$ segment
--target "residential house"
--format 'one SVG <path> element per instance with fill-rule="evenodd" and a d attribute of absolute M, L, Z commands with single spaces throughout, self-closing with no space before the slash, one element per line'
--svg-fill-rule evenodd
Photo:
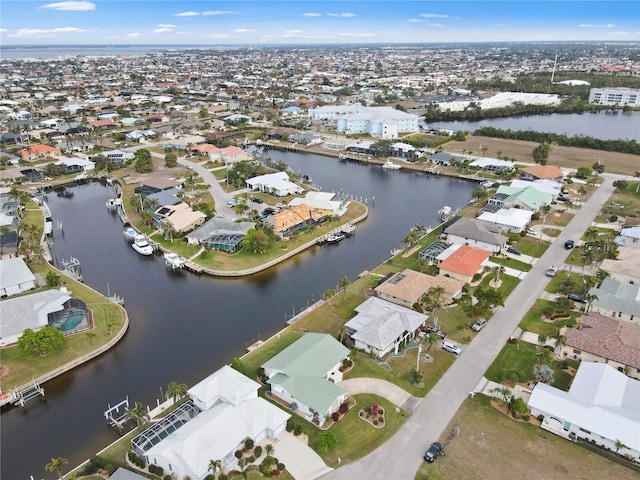
<path fill-rule="evenodd" d="M 297 133 L 297 130 L 293 128 L 283 127 L 278 127 L 267 132 L 267 136 L 271 139 L 278 140 L 287 140 L 289 136 Z"/>
<path fill-rule="evenodd" d="M 336 194 L 329 192 L 307 191 L 304 197 L 297 197 L 291 200 L 288 205 L 290 207 L 303 206 L 305 205 L 313 209 L 328 210 L 332 212 L 330 216 L 338 217 L 342 216 L 346 211 L 350 201 L 347 197 L 341 194 Z"/>
<path fill-rule="evenodd" d="M 100 130 L 112 129 L 117 127 L 118 125 L 117 123 L 110 119 L 107 119 L 103 120 L 96 120 L 88 123 L 89 127 L 94 128 Z"/>
<path fill-rule="evenodd" d="M 591 442 L 623 455 L 628 455 L 637 459 L 640 455 L 640 389 L 640 381 L 629 378 L 609 365 L 602 363 L 582 362 L 579 367 L 568 393 L 541 382 L 537 383 L 528 402 L 532 415 L 544 417 L 540 427 L 570 440 L 580 439 Z"/>
<path fill-rule="evenodd" d="M 521 233 L 531 221 L 531 218 L 534 212 L 518 208 L 514 208 L 506 209 L 502 208 L 494 212 L 483 212 L 478 216 L 478 220 L 485 222 L 497 228 L 504 233 Z"/>
<path fill-rule="evenodd" d="M 543 206 L 550 205 L 554 197 L 549 193 L 543 192 L 533 186 L 529 186 L 525 188 L 515 188 L 511 186 L 501 185 L 497 190 L 495 195 L 489 200 L 489 204 L 496 205 L 501 208 L 518 208 L 533 212 L 539 211 Z"/>
<path fill-rule="evenodd" d="M 562 328 L 561 333 L 566 339 L 561 349 L 561 355 L 582 361 L 606 363 L 633 378 L 640 379 L 640 325 L 615 319 L 595 312 L 579 317 L 575 328 Z"/>
<path fill-rule="evenodd" d="M 636 248 L 640 248 L 640 226 L 633 226 L 635 227 L 623 228 L 619 236 L 617 236 L 615 240 L 617 245 L 628 247 Z"/>
<path fill-rule="evenodd" d="M 562 183 L 557 181 L 545 179 L 536 180 L 530 181 L 532 180 L 515 179 L 510 184 L 511 187 L 521 189 L 531 187 L 535 188 L 540 191 L 546 193 L 551 194 L 553 199 L 557 198 L 561 193 L 563 185 Z"/>
<path fill-rule="evenodd" d="M 391 145 L 391 157 L 397 158 L 409 161 L 415 161 L 418 155 L 417 151 L 415 147 L 409 144 L 401 142 L 396 142 Z"/>
<path fill-rule="evenodd" d="M 61 153 L 60 149 L 43 144 L 37 144 L 28 146 L 18 151 L 18 153 L 22 158 L 24 160 L 30 161 L 35 160 L 55 157 L 60 155 Z"/>
<path fill-rule="evenodd" d="M 303 204 L 287 208 L 266 218 L 265 222 L 272 226 L 275 233 L 282 238 L 288 238 L 295 232 L 306 229 L 313 225 L 318 225 L 323 222 L 332 217 L 334 211 L 313 207 Z"/>
<path fill-rule="evenodd" d="M 438 265 L 439 273 L 467 283 L 471 281 L 474 275 L 482 272 L 492 252 L 486 250 L 470 246 L 464 245 L 459 247 Z"/>
<path fill-rule="evenodd" d="M 426 323 L 428 316 L 376 297 L 370 297 L 356 308 L 357 315 L 344 324 L 349 330 L 349 336 L 352 340 L 356 348 L 364 350 L 379 358 L 383 358 L 391 353 L 396 354 L 414 338 Z"/>
<path fill-rule="evenodd" d="M 623 282 L 640 284 L 640 256 L 637 249 L 633 247 L 628 247 L 622 246 L 618 248 L 618 257 L 615 259 L 604 259 L 600 265 L 600 269 L 608 273 L 611 278 Z"/>
<path fill-rule="evenodd" d="M 303 193 L 304 189 L 298 185 L 290 181 L 287 172 L 277 172 L 275 173 L 257 176 L 246 180 L 246 184 L 249 189 L 258 191 L 281 197 L 289 195 Z"/>
<path fill-rule="evenodd" d="M 497 159 L 486 157 L 479 157 L 469 163 L 469 167 L 480 169 L 492 173 L 506 172 L 514 168 L 515 165 L 514 162 L 505 160 Z"/>
<path fill-rule="evenodd" d="M 201 245 L 212 249 L 233 252 L 240 250 L 242 243 L 244 237 L 250 229 L 255 228 L 255 223 L 251 222 L 236 222 L 231 219 L 221 218 L 212 218 L 199 227 L 186 235 L 187 243 L 191 245 Z"/>
<path fill-rule="evenodd" d="M 306 333 L 305 335 L 262 365 L 272 394 L 291 405 L 292 409 L 310 421 L 314 421 L 320 426 L 324 424 L 325 417 L 338 410 L 339 406 L 345 401 L 348 391 L 337 385 L 342 379 L 340 368 L 348 358 L 350 351 L 330 335 L 319 333 Z"/>
<path fill-rule="evenodd" d="M 64 169 L 64 174 L 69 174 L 73 173 L 93 171 L 95 168 L 95 163 L 89 160 L 78 158 L 63 158 L 53 163 L 58 166 L 62 166 Z"/>
<path fill-rule="evenodd" d="M 130 152 L 126 152 L 121 150 L 113 150 L 109 151 L 102 152 L 99 154 L 106 156 L 112 164 L 117 165 L 121 165 L 134 158 L 134 154 Z"/>
<path fill-rule="evenodd" d="M 561 180 L 564 176 L 563 172 L 559 167 L 551 165 L 535 165 L 527 167 L 521 169 L 521 175 L 523 179 L 530 180 L 540 180 L 544 179 L 549 180 Z"/>
<path fill-rule="evenodd" d="M 383 282 L 374 288 L 375 295 L 379 298 L 410 309 L 435 287 L 443 287 L 442 298 L 444 304 L 449 303 L 455 298 L 459 297 L 462 293 L 462 289 L 465 283 L 456 279 L 439 275 L 433 276 L 418 272 L 406 268 L 403 272 L 393 274 Z"/>
<path fill-rule="evenodd" d="M 493 225 L 483 221 L 466 217 L 462 217 L 452 224 L 446 227 L 443 233 L 446 235 L 448 243 L 455 244 L 469 245 L 496 253 L 501 252 L 509 239 L 500 233 L 501 230 Z"/>
<path fill-rule="evenodd" d="M 253 157 L 242 149 L 236 146 L 231 146 L 220 149 L 220 157 L 222 161 L 226 164 L 230 164 L 235 163 L 242 161 L 246 161 L 254 159 Z"/>
<path fill-rule="evenodd" d="M 457 157 L 449 153 L 445 152 L 438 152 L 428 157 L 429 161 L 437 165 L 447 166 L 451 166 L 461 161 L 460 157 Z"/>
<path fill-rule="evenodd" d="M 309 145 L 320 144 L 322 141 L 322 136 L 313 132 L 306 132 L 298 134 L 290 135 L 288 139 L 289 142 L 305 145 Z"/>
<path fill-rule="evenodd" d="M 30 270 L 22 258 L 10 258 L 8 259 L 0 260 L 0 297 L 7 297 L 23 293 L 36 288 L 36 278 Z"/>
<path fill-rule="evenodd" d="M 640 324 L 640 285 L 629 282 L 624 282 L 611 278 L 605 278 L 599 287 L 591 288 L 588 293 L 596 297 L 591 304 L 592 311 L 615 318 Z"/>
<path fill-rule="evenodd" d="M 203 224 L 207 216 L 203 212 L 195 211 L 187 203 L 183 202 L 175 205 L 162 206 L 155 211 L 153 215 L 153 222 L 161 228 L 163 224 L 168 224 L 175 233 L 179 234 L 187 232 Z"/>
<path fill-rule="evenodd" d="M 210 460 L 221 460 L 222 468 L 230 470 L 237 466 L 238 460 L 233 453 L 242 448 L 246 439 L 250 439 L 256 444 L 267 437 L 275 440 L 284 429 L 291 415 L 258 396 L 259 384 L 228 366 L 224 366 L 187 391 L 191 399 L 131 440 L 132 449 L 149 463 L 162 467 L 165 473 L 180 478 L 188 477 L 194 480 L 204 480 L 210 473 L 209 466 Z"/>

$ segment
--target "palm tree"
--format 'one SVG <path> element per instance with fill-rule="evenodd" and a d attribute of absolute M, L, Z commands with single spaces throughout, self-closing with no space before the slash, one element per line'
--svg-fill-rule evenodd
<path fill-rule="evenodd" d="M 344 337 L 346 335 L 349 333 L 349 327 L 348 327 L 344 324 L 340 326 L 340 343 L 343 343 Z"/>
<path fill-rule="evenodd" d="M 616 453 L 618 453 L 620 449 L 624 448 L 628 448 L 627 447 L 622 441 L 618 440 L 616 440 L 615 445 L 615 449 Z"/>
<path fill-rule="evenodd" d="M 216 459 L 218 460 L 210 460 L 208 470 L 215 476 L 217 472 L 222 470 L 222 463 L 220 459 Z"/>
<path fill-rule="evenodd" d="M 442 295 L 445 291 L 444 287 L 439 285 L 430 289 L 427 295 L 423 296 L 422 300 L 426 307 L 432 312 L 433 322 L 436 327 L 438 324 L 438 313 L 443 304 L 443 300 Z"/>
<path fill-rule="evenodd" d="M 584 236 L 588 241 L 592 241 L 598 238 L 599 234 L 598 229 L 594 227 L 590 227 L 585 231 Z"/>
<path fill-rule="evenodd" d="M 62 475 L 63 466 L 68 464 L 68 460 L 63 457 L 58 457 L 56 458 L 51 458 L 51 462 L 50 462 L 44 467 L 47 472 L 55 472 L 60 479 Z"/>
<path fill-rule="evenodd" d="M 166 399 L 172 398 L 175 405 L 179 400 L 181 401 L 186 396 L 187 392 L 187 385 L 183 383 L 171 382 L 167 385 Z"/>
<path fill-rule="evenodd" d="M 265 446 L 264 450 L 267 458 L 271 458 L 274 456 L 275 450 L 274 446 L 270 443 L 267 443 Z"/>
<path fill-rule="evenodd" d="M 126 420 L 135 420 L 138 428 L 141 431 L 144 426 L 150 419 L 147 409 L 141 402 L 136 402 L 134 407 L 130 409 L 128 407 L 126 410 Z"/>
<path fill-rule="evenodd" d="M 347 276 L 344 276 L 339 280 L 338 285 L 338 290 L 341 290 L 343 293 L 343 300 L 346 294 L 346 290 L 350 282 Z"/>
<path fill-rule="evenodd" d="M 433 346 L 438 340 L 437 335 L 431 332 L 423 336 L 420 340 L 420 345 L 418 351 L 418 356 L 416 366 L 417 370 L 419 368 L 420 352 L 420 347 L 425 344 L 426 348 L 425 353 L 428 355 L 430 351 Z"/>
<path fill-rule="evenodd" d="M 587 292 L 584 296 L 585 301 L 586 299 L 586 304 L 585 313 L 589 313 L 591 310 L 593 302 L 599 300 L 598 296 L 594 294 L 591 294 Z"/>

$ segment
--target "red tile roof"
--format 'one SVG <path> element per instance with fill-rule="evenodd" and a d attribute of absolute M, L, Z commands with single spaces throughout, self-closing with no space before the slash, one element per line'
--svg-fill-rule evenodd
<path fill-rule="evenodd" d="M 479 248 L 463 245 L 445 260 L 439 264 L 439 268 L 467 276 L 473 275 L 481 270 L 483 262 L 487 260 L 491 254 L 490 252 Z"/>

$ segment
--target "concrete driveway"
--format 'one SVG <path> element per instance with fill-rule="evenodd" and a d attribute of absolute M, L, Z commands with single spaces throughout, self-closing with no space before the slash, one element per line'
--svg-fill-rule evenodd
<path fill-rule="evenodd" d="M 411 414 L 416 408 L 419 403 L 422 399 L 414 396 L 397 386 L 385 380 L 370 378 L 354 378 L 339 382 L 338 385 L 348 390 L 350 395 L 366 393 L 375 394 L 384 398 Z"/>
<path fill-rule="evenodd" d="M 289 432 L 283 431 L 275 442 L 269 441 L 274 447 L 275 451 L 274 455 L 284 464 L 286 468 L 296 480 L 311 480 L 323 475 L 333 470 L 325 464 L 320 456 L 313 450 L 304 443 Z"/>

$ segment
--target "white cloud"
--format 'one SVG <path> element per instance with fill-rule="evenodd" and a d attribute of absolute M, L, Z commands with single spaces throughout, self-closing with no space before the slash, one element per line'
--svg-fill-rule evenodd
<path fill-rule="evenodd" d="M 191 11 L 187 11 L 179 13 L 178 13 L 173 16 L 180 17 L 188 17 L 201 15 L 197 12 Z"/>
<path fill-rule="evenodd" d="M 143 36 L 143 35 L 137 32 L 133 32 L 126 35 L 127 38 L 139 38 Z"/>
<path fill-rule="evenodd" d="M 371 33 L 340 33 L 339 36 L 342 37 L 359 37 L 357 38 L 366 37 L 372 37 L 375 35 Z"/>
<path fill-rule="evenodd" d="M 63 11 L 88 11 L 95 10 L 96 6 L 95 4 L 87 1 L 68 1 L 64 2 L 58 2 L 44 5 L 39 7 L 45 9 L 51 9 Z"/>
<path fill-rule="evenodd" d="M 328 16 L 337 17 L 349 18 L 357 16 L 355 14 L 347 12 L 343 13 L 329 13 L 327 14 Z"/>
<path fill-rule="evenodd" d="M 302 33 L 302 30 L 289 30 L 284 32 L 286 34 L 295 34 Z"/>
<path fill-rule="evenodd" d="M 237 38 L 228 34 L 216 33 L 213 33 L 205 35 L 205 37 L 209 38 L 222 39 L 226 39 Z"/>
<path fill-rule="evenodd" d="M 255 32 L 255 30 L 249 29 L 242 28 L 234 30 L 236 31 L 234 32 L 238 33 L 248 33 Z"/>
<path fill-rule="evenodd" d="M 230 11 L 205 11 L 201 13 L 204 16 L 223 15 L 234 14 L 238 12 Z"/>
<path fill-rule="evenodd" d="M 7 29 L 1 28 L 0 29 L 0 33 L 3 33 L 8 31 Z"/>
<path fill-rule="evenodd" d="M 422 14 L 419 16 L 426 18 L 439 18 L 446 19 L 453 18 L 448 15 L 444 14 L 440 14 L 424 13 L 426 14 Z"/>
<path fill-rule="evenodd" d="M 173 32 L 173 28 L 166 27 L 162 27 L 154 30 L 153 29 L 153 33 L 168 33 Z"/>
<path fill-rule="evenodd" d="M 19 29 L 14 33 L 7 36 L 20 38 L 41 37 L 52 37 L 60 33 L 70 33 L 83 32 L 87 31 L 79 28 L 73 27 L 59 27 L 61 28 L 47 29 Z"/>
<path fill-rule="evenodd" d="M 629 32 L 619 31 L 616 31 L 612 32 L 608 32 L 609 35 L 618 36 L 625 36 L 629 35 Z"/>
<path fill-rule="evenodd" d="M 613 24 L 599 24 L 601 25 L 595 24 L 579 24 L 578 27 L 583 28 L 613 28 L 617 25 Z"/>
<path fill-rule="evenodd" d="M 158 27 L 161 28 L 175 28 L 176 26 L 177 25 L 169 24 L 158 24 Z"/>
<path fill-rule="evenodd" d="M 428 23 L 427 26 L 429 27 L 440 28 L 444 28 L 445 26 L 446 25 L 435 23 Z"/>
<path fill-rule="evenodd" d="M 301 14 L 306 17 L 318 17 L 322 16 L 322 14 L 313 12 L 310 12 L 306 13 Z"/>
<path fill-rule="evenodd" d="M 413 18 L 406 21 L 409 23 L 421 23 L 425 22 L 425 20 Z"/>

